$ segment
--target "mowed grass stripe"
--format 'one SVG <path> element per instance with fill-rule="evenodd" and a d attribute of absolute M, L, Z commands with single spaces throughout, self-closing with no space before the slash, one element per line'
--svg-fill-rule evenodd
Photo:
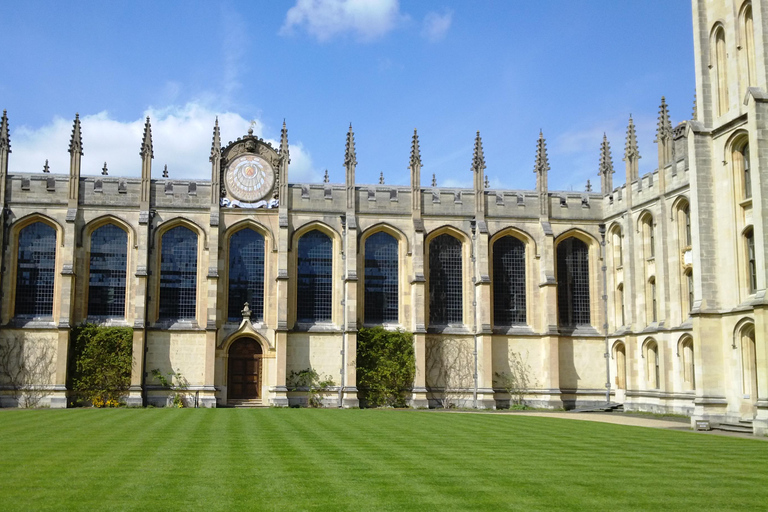
<path fill-rule="evenodd" d="M 533 510 L 702 510 L 765 510 L 768 475 L 768 442 L 566 420 L 509 415 L 447 414 L 422 411 L 365 410 L 221 410 L 123 409 L 119 410 L 0 411 L 0 434 L 4 447 L 0 455 L 0 488 L 4 510 L 145 510 L 152 507 L 163 510 L 477 510 L 500 509 Z"/>

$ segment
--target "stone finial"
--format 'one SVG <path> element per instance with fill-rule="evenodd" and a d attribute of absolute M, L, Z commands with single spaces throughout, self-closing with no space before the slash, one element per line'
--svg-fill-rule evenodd
<path fill-rule="evenodd" d="M 698 94 L 694 93 L 693 107 L 692 114 L 692 120 L 697 120 L 697 114 L 698 110 L 697 105 L 697 95 Z"/>
<path fill-rule="evenodd" d="M 215 124 L 213 129 L 212 146 L 209 161 L 212 162 L 217 158 L 221 156 L 221 147 L 220 130 L 218 121 L 218 117 L 216 115 Z"/>
<path fill-rule="evenodd" d="M 357 163 L 355 146 L 354 135 L 351 122 L 349 128 L 349 130 L 346 139 L 344 166 L 355 166 Z"/>
<path fill-rule="evenodd" d="M 50 173 L 49 162 L 47 158 L 45 161 L 45 163 L 42 172 L 45 173 Z"/>
<path fill-rule="evenodd" d="M 73 125 L 69 147 L 69 153 L 72 154 L 76 152 L 83 156 L 83 148 L 82 141 L 80 124 L 79 113 L 76 113 L 76 116 Z"/>
<path fill-rule="evenodd" d="M 105 176 L 109 175 L 108 174 L 107 162 L 105 160 L 102 170 L 101 174 Z"/>
<path fill-rule="evenodd" d="M 436 176 L 433 172 L 431 186 L 433 187 L 437 187 L 437 183 Z"/>
<path fill-rule="evenodd" d="M 613 189 L 612 184 L 612 176 L 615 172 L 613 166 L 610 144 L 605 133 L 604 135 L 600 150 L 600 157 L 598 175 L 601 179 L 601 191 L 604 196 L 609 195 Z"/>
<path fill-rule="evenodd" d="M 534 173 L 539 174 L 543 174 L 550 170 L 546 145 L 546 142 L 543 136 L 543 132 L 540 130 L 539 137 L 537 141 L 536 153 L 536 157 L 534 169 Z"/>
<path fill-rule="evenodd" d="M 477 131 L 476 136 L 474 147 L 473 157 L 471 171 L 477 173 L 483 173 L 481 172 L 487 168 L 485 163 L 481 137 L 479 131 Z"/>
<path fill-rule="evenodd" d="M 488 175 L 485 175 L 484 184 L 484 188 L 487 189 L 489 188 L 489 180 Z"/>
<path fill-rule="evenodd" d="M 327 184 L 328 182 L 329 184 L 329 173 L 327 169 L 325 171 L 323 182 Z"/>
<path fill-rule="evenodd" d="M 626 136 L 625 152 L 624 159 L 625 161 L 631 158 L 640 159 L 639 151 L 634 123 L 631 114 L 630 114 Z"/>
<path fill-rule="evenodd" d="M 164 166 L 164 169 L 162 175 L 163 178 L 169 178 L 168 167 L 166 163 Z"/>
<path fill-rule="evenodd" d="M 383 172 L 380 172 L 379 183 L 380 185 L 384 185 L 385 183 Z"/>
<path fill-rule="evenodd" d="M 657 125 L 657 135 L 656 142 L 659 142 L 665 139 L 670 139 L 672 136 L 672 127 L 666 102 L 664 96 L 662 96 L 659 111 L 659 115 Z"/>
<path fill-rule="evenodd" d="M 284 119 L 281 131 L 281 136 L 279 153 L 282 155 L 289 156 L 289 145 L 288 140 L 287 129 L 285 120 Z"/>
<path fill-rule="evenodd" d="M 585 191 L 587 192 L 591 192 L 592 190 L 592 186 L 590 180 L 588 179 L 586 184 Z"/>
<path fill-rule="evenodd" d="M 251 311 L 249 307 L 249 303 L 245 301 L 243 309 L 241 311 L 242 316 L 244 320 L 250 320 L 251 316 Z"/>
<path fill-rule="evenodd" d="M 0 150 L 7 150 L 8 153 L 11 153 L 11 149 L 8 122 L 7 111 L 3 110 L 2 118 L 0 118 Z"/>
<path fill-rule="evenodd" d="M 143 138 L 140 153 L 143 158 L 147 158 L 154 159 L 151 128 L 150 119 L 148 115 L 145 124 Z"/>
<path fill-rule="evenodd" d="M 421 160 L 420 149 L 418 134 L 416 129 L 414 129 L 414 133 L 412 138 L 412 142 L 409 166 L 421 165 L 422 164 Z"/>

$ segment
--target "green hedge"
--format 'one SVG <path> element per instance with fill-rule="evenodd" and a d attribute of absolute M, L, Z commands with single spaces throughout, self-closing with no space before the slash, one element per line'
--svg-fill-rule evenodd
<path fill-rule="evenodd" d="M 102 327 L 91 324 L 87 324 L 71 330 L 71 339 L 69 365 L 70 388 L 74 393 L 72 400 L 73 405 L 92 405 L 98 407 L 112 407 L 120 405 L 130 385 L 132 359 L 133 329 L 126 327 Z"/>
<path fill-rule="evenodd" d="M 357 336 L 357 385 L 362 406 L 377 407 L 383 406 L 406 407 L 415 376 L 415 360 L 412 334 L 401 331 L 388 331 L 380 327 L 360 329 Z"/>

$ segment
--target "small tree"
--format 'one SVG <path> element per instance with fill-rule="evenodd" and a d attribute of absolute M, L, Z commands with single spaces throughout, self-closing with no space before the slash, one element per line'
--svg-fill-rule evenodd
<path fill-rule="evenodd" d="M 433 398 L 441 408 L 454 408 L 459 406 L 462 399 L 466 399 L 468 389 L 471 389 L 474 383 L 474 359 L 472 347 L 461 339 L 436 337 L 426 339 L 426 381 L 427 387 L 433 390 Z M 442 387 L 442 393 L 434 392 Z"/>
<path fill-rule="evenodd" d="M 72 344 L 70 360 L 71 389 L 76 393 L 76 400 L 91 404 L 96 407 L 111 407 L 119 405 L 128 391 L 131 376 L 133 332 L 131 328 L 123 327 L 102 327 L 91 324 L 87 324 L 73 330 L 71 334 Z"/>
<path fill-rule="evenodd" d="M 47 387 L 54 374 L 54 351 L 50 344 L 43 341 L 31 342 L 20 336 L 10 338 L 0 344 L 0 375 L 11 389 L 15 400 L 20 407 L 29 408 L 37 407 L 45 396 L 49 394 Z"/>
<path fill-rule="evenodd" d="M 505 390 L 510 396 L 510 408 L 526 408 L 525 397 L 530 387 L 531 381 L 531 367 L 523 359 L 520 353 L 512 352 L 509 358 L 510 372 L 496 372 L 495 375 L 497 385 Z"/>
<path fill-rule="evenodd" d="M 357 358 L 356 362 L 357 384 L 363 403 L 370 407 L 386 406 L 405 407 L 412 387 L 415 374 L 415 360 L 412 334 L 401 331 L 388 331 L 381 327 L 359 329 L 357 340 Z"/>
<path fill-rule="evenodd" d="M 308 368 L 300 371 L 291 371 L 288 380 L 288 384 L 292 391 L 300 391 L 307 390 L 307 398 L 308 406 L 314 408 L 321 407 L 323 395 L 335 384 L 330 375 L 326 376 L 323 380 L 314 368 Z"/>

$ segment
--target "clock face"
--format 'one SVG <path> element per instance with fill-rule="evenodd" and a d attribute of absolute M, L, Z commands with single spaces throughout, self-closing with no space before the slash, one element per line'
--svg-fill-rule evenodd
<path fill-rule="evenodd" d="M 263 199 L 273 188 L 275 180 L 274 171 L 266 160 L 256 155 L 243 155 L 236 158 L 229 166 L 225 178 L 227 188 L 231 195 L 240 201 L 253 202 Z"/>

